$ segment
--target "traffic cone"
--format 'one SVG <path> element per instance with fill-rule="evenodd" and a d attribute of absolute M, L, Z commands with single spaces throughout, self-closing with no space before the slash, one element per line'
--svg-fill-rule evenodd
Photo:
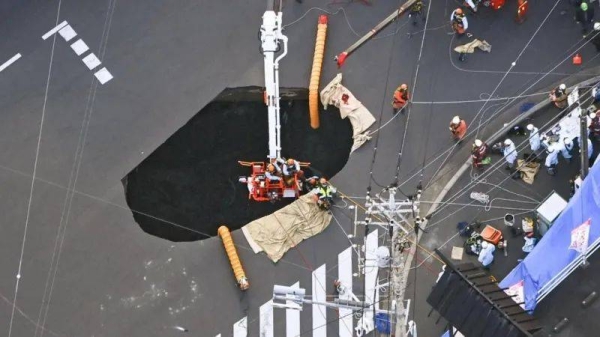
<path fill-rule="evenodd" d="M 580 55 L 580 54 L 577 53 L 573 58 L 573 61 L 572 61 L 574 65 L 581 65 L 582 61 L 582 59 Z"/>

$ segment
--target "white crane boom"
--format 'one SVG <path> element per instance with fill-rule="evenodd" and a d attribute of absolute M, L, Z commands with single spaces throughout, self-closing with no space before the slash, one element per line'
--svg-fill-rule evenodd
<path fill-rule="evenodd" d="M 288 40 L 286 36 L 282 34 L 282 11 L 274 12 L 273 1 L 269 0 L 267 10 L 262 17 L 263 21 L 260 30 L 261 50 L 264 57 L 265 89 L 265 102 L 268 108 L 269 146 L 269 152 L 268 159 L 273 160 L 281 158 L 280 115 L 279 76 L 279 62 L 287 53 L 287 44 Z M 279 56 L 275 57 L 281 48 L 281 44 L 283 44 L 283 51 Z"/>

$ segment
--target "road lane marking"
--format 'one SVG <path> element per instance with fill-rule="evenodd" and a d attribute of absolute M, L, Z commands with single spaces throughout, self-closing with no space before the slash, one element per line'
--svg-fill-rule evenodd
<path fill-rule="evenodd" d="M 353 288 L 352 265 L 352 247 L 349 247 L 338 255 L 338 278 L 348 291 L 344 294 L 339 296 L 340 299 L 353 300 L 352 296 L 350 294 Z M 352 309 L 344 308 L 339 308 L 339 337 L 353 337 L 353 313 Z"/>
<path fill-rule="evenodd" d="M 104 67 L 103 68 L 99 70 L 94 74 L 95 76 L 102 85 L 109 81 L 113 78 L 112 74 Z"/>
<path fill-rule="evenodd" d="M 0 72 L 1 72 L 13 63 L 16 62 L 20 57 L 21 59 L 21 55 L 22 54 L 18 53 L 15 55 L 10 59 L 1 65 L 0 66 Z"/>
<path fill-rule="evenodd" d="M 260 320 L 260 324 L 259 329 L 261 337 L 274 337 L 274 330 L 273 326 L 274 322 L 272 301 L 268 301 L 259 308 Z"/>
<path fill-rule="evenodd" d="M 45 40 L 63 28 L 68 24 L 66 20 L 64 21 L 49 31 L 42 36 L 42 39 Z"/>
<path fill-rule="evenodd" d="M 300 311 L 295 309 L 286 309 L 286 337 L 296 337 L 300 336 Z M 291 287 L 299 290 L 299 282 L 297 282 Z M 292 305 L 295 303 L 292 301 L 286 301 L 286 305 Z"/>
<path fill-rule="evenodd" d="M 81 39 L 80 39 L 70 45 L 72 46 L 71 47 L 75 53 L 79 56 L 80 56 L 84 53 L 89 50 L 89 48 L 85 42 Z"/>
<path fill-rule="evenodd" d="M 247 326 L 248 320 L 247 322 L 247 317 L 245 317 L 240 320 L 234 324 L 233 329 L 233 337 L 247 337 Z"/>
<path fill-rule="evenodd" d="M 322 303 L 326 301 L 326 291 L 325 287 L 326 283 L 326 267 L 324 263 L 312 273 L 312 289 L 313 301 Z M 326 337 L 327 333 L 326 307 L 318 304 L 312 304 L 312 315 L 313 337 Z"/>
<path fill-rule="evenodd" d="M 68 42 L 69 41 L 76 36 L 77 36 L 77 34 L 70 25 L 66 25 L 66 26 L 59 30 L 59 34 Z"/>
<path fill-rule="evenodd" d="M 89 69 L 92 70 L 97 67 L 101 64 L 101 61 L 97 58 L 95 54 L 91 53 L 90 54 L 83 58 L 82 60 Z"/>

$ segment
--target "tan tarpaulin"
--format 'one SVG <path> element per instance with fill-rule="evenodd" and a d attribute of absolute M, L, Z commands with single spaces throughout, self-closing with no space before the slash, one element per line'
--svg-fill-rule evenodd
<path fill-rule="evenodd" d="M 328 212 L 321 210 L 313 200 L 311 194 L 307 194 L 302 196 L 291 204 L 277 211 L 272 214 L 256 220 L 243 227 L 242 230 L 253 251 L 257 253 L 264 251 L 273 262 L 280 260 L 286 252 L 304 240 L 321 232 L 328 226 L 333 216 Z"/>
<path fill-rule="evenodd" d="M 346 88 L 341 84 L 342 78 L 342 74 L 338 74 L 320 93 L 321 102 L 326 110 L 328 105 L 333 105 L 338 108 L 342 119 L 348 118 L 352 124 L 353 130 L 353 136 L 354 142 L 351 153 L 371 138 L 367 131 L 375 122 L 376 120 L 366 107 Z M 349 96 L 346 104 L 342 100 L 342 96 L 345 94 Z"/>
<path fill-rule="evenodd" d="M 455 47 L 455 51 L 459 53 L 474 53 L 476 47 L 486 52 L 491 52 L 491 45 L 485 41 L 481 41 L 477 39 L 474 40 L 466 44 Z"/>
<path fill-rule="evenodd" d="M 523 181 L 529 184 L 533 184 L 535 176 L 538 172 L 540 167 L 540 163 L 531 162 L 527 163 L 523 160 L 518 158 L 517 163 L 517 170 L 521 173 L 521 177 Z"/>

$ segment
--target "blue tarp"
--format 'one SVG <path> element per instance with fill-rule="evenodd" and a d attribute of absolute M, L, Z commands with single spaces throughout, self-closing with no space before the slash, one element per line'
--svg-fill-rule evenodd
<path fill-rule="evenodd" d="M 571 231 L 589 219 L 591 219 L 589 238 L 590 245 L 600 237 L 600 165 L 594 165 L 580 188 L 571 199 L 565 209 L 555 221 L 552 226 L 529 255 L 511 271 L 509 275 L 502 280 L 499 287 L 506 288 L 523 281 L 524 285 L 525 310 L 533 310 L 536 305 L 536 297 L 539 290 L 570 263 L 581 254 L 570 248 L 571 240 Z"/>

